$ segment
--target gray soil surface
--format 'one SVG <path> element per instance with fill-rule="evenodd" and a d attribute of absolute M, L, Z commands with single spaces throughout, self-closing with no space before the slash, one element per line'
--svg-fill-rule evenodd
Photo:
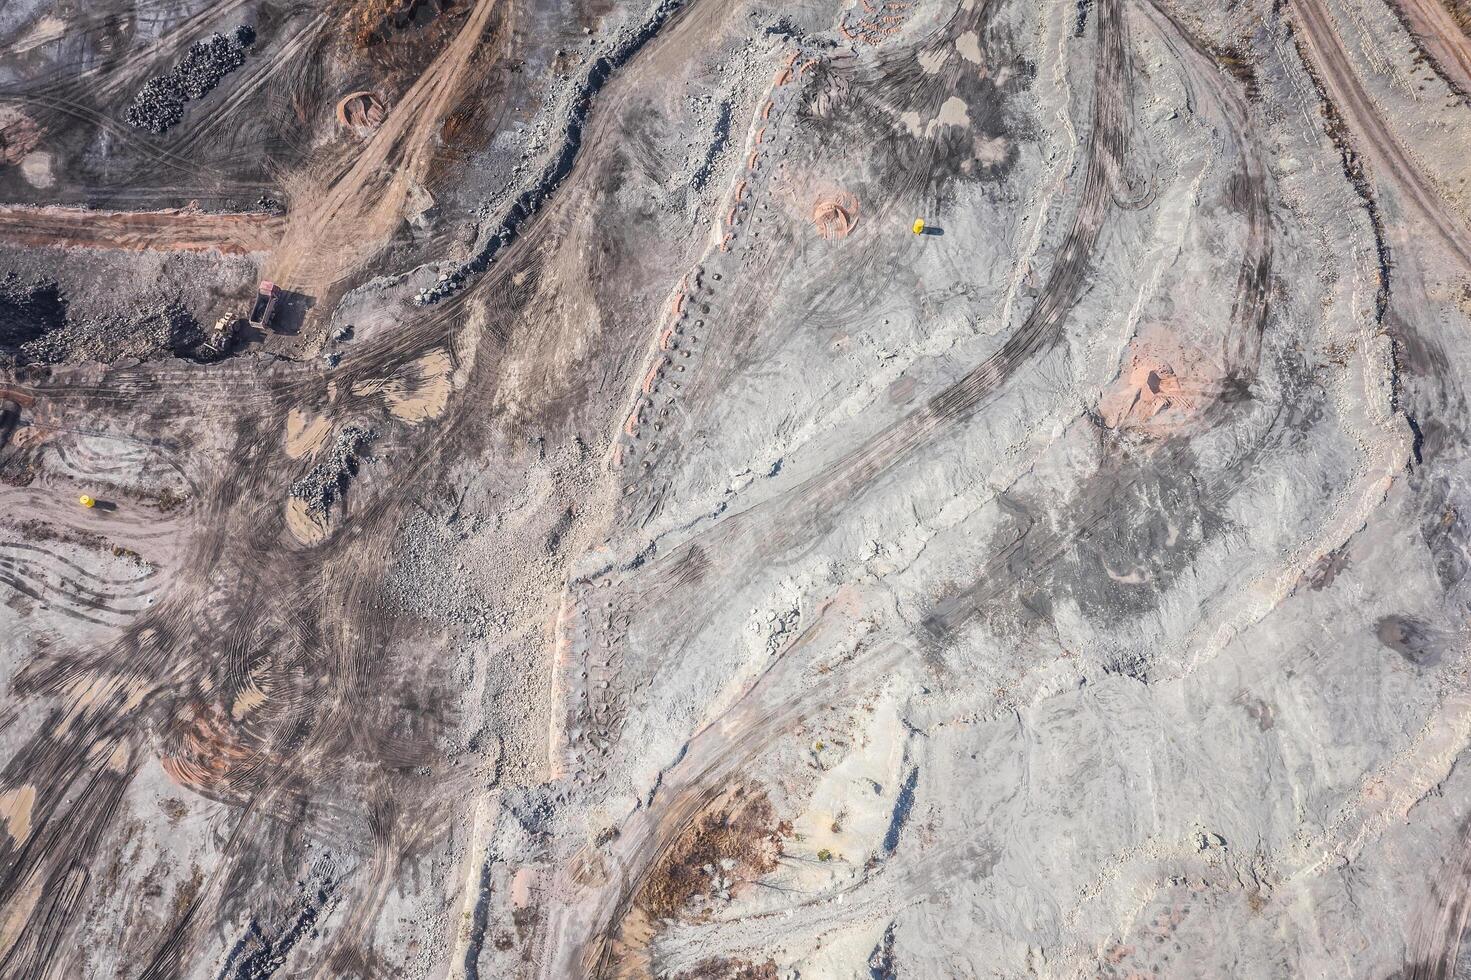
<path fill-rule="evenodd" d="M 98 0 L 25 0 L 0 6 L 0 978 L 438 978 L 1471 977 L 1471 775 L 1459 764 L 1471 739 L 1471 197 L 1471 8 L 1457 0 L 574 0 Z M 281 290 L 271 321 L 211 350 L 210 325 L 247 316 L 262 279 Z"/>

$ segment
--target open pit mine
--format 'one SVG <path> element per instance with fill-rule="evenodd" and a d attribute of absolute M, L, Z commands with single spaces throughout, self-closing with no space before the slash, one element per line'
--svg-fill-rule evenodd
<path fill-rule="evenodd" d="M 1471 569 L 1471 0 L 5 0 L 0 3 L 0 979 L 13 980 L 948 980 L 952 978 L 1339 978 L 1449 980 L 1471 971 Z"/>

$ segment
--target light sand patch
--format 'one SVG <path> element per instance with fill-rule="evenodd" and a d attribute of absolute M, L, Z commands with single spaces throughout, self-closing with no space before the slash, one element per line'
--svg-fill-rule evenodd
<path fill-rule="evenodd" d="M 311 417 L 298 408 L 291 408 L 286 419 L 285 446 L 286 453 L 290 459 L 299 459 L 307 455 L 316 453 L 324 443 L 330 431 L 330 422 L 325 416 Z"/>
<path fill-rule="evenodd" d="M 386 379 L 372 379 L 354 384 L 351 392 L 359 398 L 381 393 L 391 414 L 413 425 L 442 414 L 447 405 L 450 394 L 468 380 L 468 369 L 464 372 L 455 371 L 450 353 L 446 350 L 435 350 L 408 365 L 400 374 Z M 472 359 L 474 354 L 474 343 L 468 347 Z"/>
<path fill-rule="evenodd" d="M 875 917 L 867 921 L 855 922 L 823 933 L 822 941 L 803 953 L 793 966 L 796 971 L 795 976 L 841 977 L 877 976 L 881 974 L 870 969 L 869 956 L 881 943 L 889 921 L 882 917 Z"/>
<path fill-rule="evenodd" d="M 36 791 L 34 786 L 28 784 L 0 793 L 0 817 L 13 843 L 17 846 L 21 845 L 29 838 L 31 831 L 31 818 L 36 796 Z"/>
<path fill-rule="evenodd" d="M 932 125 L 946 125 L 962 127 L 969 127 L 970 123 L 967 104 L 958 97 L 952 96 L 945 101 L 941 108 Z"/>
<path fill-rule="evenodd" d="M 52 154 L 45 151 L 33 151 L 25 156 L 21 161 L 20 168 L 23 176 L 32 186 L 43 189 L 52 187 L 55 183 L 55 179 L 52 169 Z"/>
<path fill-rule="evenodd" d="M 826 771 L 815 787 L 806 810 L 794 821 L 797 842 L 789 848 L 807 860 L 794 863 L 800 889 L 819 891 L 834 879 L 854 876 L 881 846 L 888 829 L 903 776 L 905 733 L 895 704 L 887 698 L 879 704 L 868 725 L 841 759 Z M 819 759 L 837 752 L 833 747 L 813 748 Z"/>
<path fill-rule="evenodd" d="M 996 166 L 1006 161 L 1009 144 L 1005 138 L 997 136 L 998 137 L 978 137 L 975 142 L 975 155 L 977 162 L 988 167 Z"/>
<path fill-rule="evenodd" d="M 242 689 L 234 700 L 231 709 L 231 716 L 233 720 L 239 722 L 247 715 L 266 701 L 266 696 L 252 681 L 249 685 Z"/>
<path fill-rule="evenodd" d="M 130 711 L 143 701 L 151 688 L 142 678 L 129 680 L 115 675 L 104 675 L 89 673 L 79 676 L 68 685 L 66 691 L 69 701 L 66 713 L 55 729 L 57 735 L 64 735 L 69 732 L 73 723 L 95 704 L 99 703 L 120 693 L 126 693 L 126 698 L 121 707 L 121 712 Z"/>
<path fill-rule="evenodd" d="M 316 517 L 309 512 L 307 502 L 297 497 L 290 497 L 287 502 L 285 514 L 287 528 L 293 537 L 302 545 L 316 545 L 326 538 L 328 530 L 325 521 Z"/>
<path fill-rule="evenodd" d="M 947 55 L 943 50 L 922 52 L 918 57 L 918 61 L 923 71 L 927 74 L 934 74 L 938 72 L 945 62 Z"/>
<path fill-rule="evenodd" d="M 47 14 L 39 19 L 29 31 L 11 46 L 11 53 L 20 54 L 60 38 L 66 33 L 67 25 L 65 21 L 51 14 Z"/>
<path fill-rule="evenodd" d="M 978 35 L 973 31 L 967 31 L 956 40 L 956 49 L 966 60 L 978 65 L 983 64 Z"/>
<path fill-rule="evenodd" d="M 414 424 L 442 415 L 452 391 L 451 379 L 452 365 L 448 351 L 439 350 L 429 353 L 412 364 L 409 374 L 415 379 L 413 385 L 400 378 L 391 379 L 382 389 L 391 414 L 404 421 Z"/>
<path fill-rule="evenodd" d="M 924 135 L 924 130 L 922 118 L 917 111 L 907 111 L 901 117 L 901 121 L 912 134 L 917 137 Z"/>

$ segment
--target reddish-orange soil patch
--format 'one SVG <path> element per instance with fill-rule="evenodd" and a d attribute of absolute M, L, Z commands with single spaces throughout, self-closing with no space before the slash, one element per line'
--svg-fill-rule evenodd
<path fill-rule="evenodd" d="M 0 109 L 0 161 L 12 165 L 19 165 L 29 153 L 35 150 L 40 141 L 41 132 L 36 122 L 18 108 L 8 106 Z"/>
<path fill-rule="evenodd" d="M 1200 351 L 1178 342 L 1160 330 L 1148 330 L 1129 344 L 1120 375 L 1099 399 L 1098 412 L 1104 424 L 1116 430 L 1136 432 L 1153 437 L 1164 437 L 1185 430 L 1219 396 L 1225 371 L 1223 365 L 1212 361 Z"/>
<path fill-rule="evenodd" d="M 177 719 L 170 749 L 160 759 L 162 767 L 178 783 L 205 793 L 223 790 L 241 778 L 257 770 L 263 761 L 255 749 L 241 741 L 228 714 L 218 705 L 194 704 Z"/>
<path fill-rule="evenodd" d="M 849 235 L 858 222 L 859 208 L 858 201 L 854 195 L 845 191 L 840 191 L 833 194 L 821 197 L 813 207 L 812 219 L 822 237 L 831 240 L 841 239 Z"/>

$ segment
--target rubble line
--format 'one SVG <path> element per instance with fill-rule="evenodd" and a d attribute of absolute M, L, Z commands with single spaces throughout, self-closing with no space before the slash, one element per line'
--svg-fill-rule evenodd
<path fill-rule="evenodd" d="M 539 176 L 510 203 L 502 208 L 502 215 L 492 231 L 483 233 L 471 258 L 460 263 L 435 286 L 420 294 L 424 305 L 445 298 L 464 284 L 467 279 L 485 272 L 501 251 L 515 241 L 523 224 L 533 216 L 570 174 L 581 148 L 583 132 L 589 117 L 592 102 L 607 84 L 617 70 L 625 65 L 658 33 L 671 17 L 685 7 L 689 0 L 661 0 L 641 26 L 627 35 L 611 50 L 595 59 L 568 102 L 567 117 L 561 144 Z"/>

